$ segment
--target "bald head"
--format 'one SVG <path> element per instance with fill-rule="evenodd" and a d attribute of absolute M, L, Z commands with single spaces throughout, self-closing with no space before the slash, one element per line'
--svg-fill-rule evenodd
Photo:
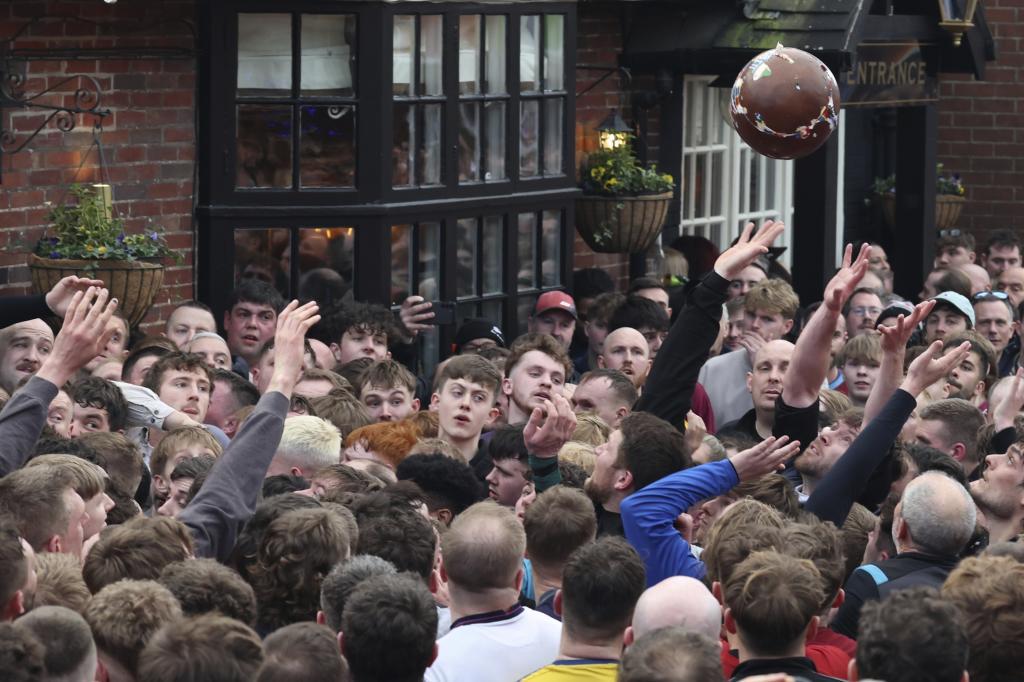
<path fill-rule="evenodd" d="M 932 470 L 921 475 L 909 483 L 897 508 L 893 529 L 894 539 L 900 552 L 912 549 L 941 556 L 955 556 L 965 547 L 974 530 L 976 521 L 976 507 L 967 490 L 952 478 Z"/>
<path fill-rule="evenodd" d="M 722 613 L 721 606 L 704 584 L 693 578 L 682 576 L 673 576 L 645 590 L 636 605 L 632 622 L 632 635 L 634 639 L 659 628 L 679 625 L 688 631 L 700 633 L 717 640 L 720 634 Z"/>
<path fill-rule="evenodd" d="M 974 263 L 968 263 L 957 268 L 968 277 L 971 285 L 971 294 L 973 295 L 983 291 L 989 290 L 991 286 L 991 281 L 987 270 L 983 267 Z"/>
<path fill-rule="evenodd" d="M 607 335 L 603 344 L 601 353 L 598 357 L 598 363 L 599 367 L 618 370 L 624 373 L 638 389 L 645 381 L 651 365 L 651 355 L 649 345 L 643 334 L 634 328 L 626 327 L 620 327 Z"/>
<path fill-rule="evenodd" d="M 54 336 L 49 326 L 38 318 L 3 328 L 0 332 L 0 388 L 10 394 L 35 374 L 52 349 Z"/>

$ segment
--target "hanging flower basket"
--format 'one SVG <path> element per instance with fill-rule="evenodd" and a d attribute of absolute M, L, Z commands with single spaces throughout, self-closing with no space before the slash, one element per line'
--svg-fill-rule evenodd
<path fill-rule="evenodd" d="M 583 196 L 576 200 L 575 218 L 577 231 L 592 250 L 601 253 L 630 253 L 645 252 L 654 242 L 664 224 L 673 192 L 667 192 L 653 195 L 608 197 L 600 196 Z"/>
<path fill-rule="evenodd" d="M 62 277 L 74 275 L 98 279 L 103 281 L 112 298 L 118 298 L 118 307 L 132 326 L 137 325 L 145 316 L 163 282 L 164 266 L 160 262 L 141 261 L 50 259 L 31 254 L 29 265 L 33 291 L 42 294 L 50 291 Z"/>
<path fill-rule="evenodd" d="M 949 229 L 955 226 L 966 202 L 965 196 L 947 194 L 936 194 L 935 217 L 936 229 L 941 230 Z M 890 227 L 897 228 L 895 214 L 895 196 L 890 193 L 882 196 L 882 207 L 885 220 Z"/>

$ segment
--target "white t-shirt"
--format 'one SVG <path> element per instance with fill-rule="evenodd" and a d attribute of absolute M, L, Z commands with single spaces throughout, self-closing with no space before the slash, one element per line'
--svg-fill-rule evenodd
<path fill-rule="evenodd" d="M 514 610 L 511 615 L 497 615 L 490 619 L 462 624 L 455 622 L 450 632 L 438 641 L 438 657 L 425 674 L 425 682 L 514 682 L 557 659 L 562 624 L 542 613 L 525 608 Z"/>

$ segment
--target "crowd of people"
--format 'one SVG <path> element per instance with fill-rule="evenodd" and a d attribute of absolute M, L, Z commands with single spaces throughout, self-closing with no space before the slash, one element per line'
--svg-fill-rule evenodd
<path fill-rule="evenodd" d="M 850 246 L 818 301 L 799 301 L 771 246 L 785 227 L 769 220 L 722 252 L 689 253 L 689 277 L 638 278 L 622 293 L 603 271 L 577 271 L 571 290 L 540 295 L 525 333 L 511 340 L 494 320 L 462 320 L 452 350 L 428 376 L 403 363 L 421 335 L 436 333 L 430 302 L 410 295 L 397 311 L 369 302 L 288 301 L 262 280 L 241 280 L 218 315 L 198 301 L 182 302 L 158 336 L 138 337 L 100 282 L 69 276 L 44 296 L 7 297 L 0 307 L 0 679 L 66 682 L 491 682 L 587 680 L 638 682 L 877 680 L 892 682 L 1015 681 L 1024 655 L 1024 389 L 1019 322 L 1024 302 L 1021 244 L 1012 232 L 996 232 L 981 249 L 967 233 L 940 237 L 935 262 L 916 304 L 892 293 L 892 270 L 881 244 Z"/>

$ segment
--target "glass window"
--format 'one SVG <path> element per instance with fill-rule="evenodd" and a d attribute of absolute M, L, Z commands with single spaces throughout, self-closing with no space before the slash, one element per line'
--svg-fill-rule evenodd
<path fill-rule="evenodd" d="M 523 100 L 521 104 L 520 127 L 520 177 L 530 177 L 539 175 L 540 170 L 538 156 L 538 150 L 540 129 L 539 114 L 539 100 Z"/>
<path fill-rule="evenodd" d="M 535 213 L 523 213 L 518 215 L 518 233 L 517 237 L 518 265 L 519 269 L 517 278 L 519 291 L 533 289 L 537 287 L 535 255 L 537 250 L 536 245 L 537 218 Z"/>
<path fill-rule="evenodd" d="M 486 92 L 492 94 L 502 94 L 507 92 L 506 77 L 506 17 L 502 15 L 486 15 L 485 73 L 486 79 Z"/>
<path fill-rule="evenodd" d="M 520 17 L 520 92 L 540 91 L 541 83 L 540 45 L 541 41 L 540 30 L 540 15 L 528 15 Z"/>
<path fill-rule="evenodd" d="M 441 226 L 439 222 L 427 222 L 418 224 L 418 260 L 417 293 L 428 300 L 436 300 L 440 298 Z"/>
<path fill-rule="evenodd" d="M 327 228 L 317 227 L 298 229 L 298 267 L 299 279 L 297 296 L 301 300 L 315 300 L 324 308 L 337 300 L 351 299 L 354 282 L 354 227 L 337 227 Z M 291 245 L 282 253 L 282 265 L 286 272 L 290 270 L 291 254 Z"/>
<path fill-rule="evenodd" d="M 393 83 L 392 186 L 400 188 L 442 184 L 443 74 L 443 17 L 439 15 L 395 15 L 392 33 Z"/>
<path fill-rule="evenodd" d="M 546 15 L 544 36 L 545 40 L 544 49 L 544 92 L 564 90 L 564 15 Z"/>
<path fill-rule="evenodd" d="M 240 13 L 237 21 L 238 39 L 237 63 L 235 187 L 239 189 L 346 188 L 356 185 L 356 57 L 355 53 L 356 17 L 351 14 L 252 14 Z M 300 83 L 293 83 L 293 59 L 298 59 Z M 292 158 L 297 148 L 298 158 Z"/>
<path fill-rule="evenodd" d="M 245 279 L 258 279 L 271 285 L 287 298 L 291 296 L 288 285 L 289 272 L 283 258 L 284 253 L 290 246 L 290 229 L 235 229 L 234 234 L 234 253 L 235 283 Z"/>
<path fill-rule="evenodd" d="M 405 224 L 391 225 L 391 305 L 398 305 L 411 294 L 411 242 L 412 226 Z"/>
<path fill-rule="evenodd" d="M 505 15 L 460 15 L 459 20 L 459 78 L 460 82 L 459 127 L 459 183 L 503 181 L 507 179 L 506 124 L 508 94 L 506 80 L 506 31 L 507 21 Z M 480 72 L 486 74 L 481 81 Z"/>
<path fill-rule="evenodd" d="M 478 220 L 474 218 L 465 218 L 457 220 L 457 241 L 456 248 L 457 270 L 456 274 L 457 292 L 458 297 L 470 297 L 477 294 L 476 277 Z"/>
<path fill-rule="evenodd" d="M 250 95 L 289 96 L 292 88 L 292 37 L 291 14 L 243 14 L 238 14 L 237 86 L 239 95 Z"/>
<path fill-rule="evenodd" d="M 520 24 L 520 88 L 521 94 L 519 117 L 519 174 L 521 178 L 564 175 L 566 171 L 566 97 L 565 16 L 559 14 L 522 16 Z"/>
<path fill-rule="evenodd" d="M 480 33 L 481 17 L 477 15 L 461 15 L 459 19 L 459 94 L 478 94 L 480 90 L 480 77 L 478 71 L 480 60 L 480 47 L 481 37 Z"/>
<path fill-rule="evenodd" d="M 479 260 L 482 271 L 483 294 L 501 294 L 503 290 L 503 261 L 502 257 L 504 240 L 504 222 L 502 216 L 486 216 L 483 222 L 482 246 Z"/>
<path fill-rule="evenodd" d="M 548 210 L 542 212 L 541 259 L 541 283 L 543 287 L 553 287 L 561 284 L 562 222 L 562 212 L 558 210 Z"/>

